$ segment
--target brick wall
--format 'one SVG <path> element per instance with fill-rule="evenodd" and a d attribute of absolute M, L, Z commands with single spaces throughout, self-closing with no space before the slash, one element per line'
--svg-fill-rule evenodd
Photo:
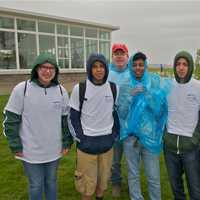
<path fill-rule="evenodd" d="M 30 75 L 26 74 L 14 74 L 12 75 L 0 75 L 0 95 L 5 94 L 9 94 L 12 90 L 15 85 L 22 81 L 29 79 Z M 63 73 L 59 75 L 59 79 L 61 84 L 70 92 L 75 84 L 80 81 L 85 79 L 86 75 L 86 73 L 81 73 L 75 72 L 77 73 Z"/>

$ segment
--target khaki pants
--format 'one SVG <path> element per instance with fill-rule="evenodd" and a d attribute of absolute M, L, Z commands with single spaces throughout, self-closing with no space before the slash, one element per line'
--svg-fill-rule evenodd
<path fill-rule="evenodd" d="M 107 189 L 108 179 L 109 181 L 111 169 L 113 156 L 113 149 L 110 150 L 105 153 L 94 155 L 85 153 L 77 149 L 77 167 L 75 171 L 75 186 L 77 191 L 79 192 L 83 195 L 90 196 L 94 194 L 97 186 L 103 191 Z"/>

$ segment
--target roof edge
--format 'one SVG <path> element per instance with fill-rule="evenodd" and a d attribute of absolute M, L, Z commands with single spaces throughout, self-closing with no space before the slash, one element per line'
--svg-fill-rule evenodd
<path fill-rule="evenodd" d="M 28 11 L 10 8 L 6 7 L 1 7 L 0 5 L 0 11 L 12 14 L 17 14 L 26 15 L 28 17 L 39 17 L 53 20 L 51 19 L 62 21 L 73 23 L 79 25 L 87 25 L 96 27 L 100 27 L 105 29 L 109 29 L 113 31 L 118 30 L 121 28 L 118 26 L 114 26 L 107 24 L 92 22 L 87 21 L 83 20 L 70 18 L 66 17 L 62 17 L 54 15 L 44 14 L 37 12 Z"/>

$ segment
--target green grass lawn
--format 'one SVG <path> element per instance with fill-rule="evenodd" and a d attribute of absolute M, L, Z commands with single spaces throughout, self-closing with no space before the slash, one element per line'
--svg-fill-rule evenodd
<path fill-rule="evenodd" d="M 28 200 L 28 195 L 27 191 L 28 189 L 27 180 L 24 175 L 23 168 L 21 162 L 15 159 L 14 158 L 9 149 L 6 139 L 2 133 L 0 135 L 0 200 Z M 75 149 L 74 146 L 68 156 L 62 158 L 60 164 L 58 174 L 58 200 L 78 200 L 79 196 L 74 187 L 73 177 L 75 162 Z M 163 157 L 161 154 L 161 161 L 160 159 L 161 169 L 161 176 L 162 198 L 164 200 L 171 200 L 172 196 L 169 184 L 167 177 L 166 169 L 164 163 Z M 123 191 L 122 195 L 119 199 L 124 200 L 128 200 L 127 170 L 124 158 L 123 160 L 122 166 L 124 179 L 123 184 Z M 147 186 L 146 181 L 144 177 L 143 168 L 142 170 L 142 182 L 141 180 L 142 189 L 145 199 L 146 200 L 148 199 L 147 190 Z M 2 112 L 9 96 L 0 96 L 0 110 L 2 114 Z M 105 195 L 105 200 L 112 200 L 111 193 L 111 188 L 109 185 L 109 188 Z M 3 117 L 1 113 L 0 117 L 0 123 L 2 123 Z M 0 131 L 2 132 L 2 127 L 0 127 Z"/>
<path fill-rule="evenodd" d="M 163 71 L 162 76 L 169 77 L 173 77 L 174 76 L 173 71 L 173 69 L 171 68 L 164 68 Z M 158 68 L 149 68 L 150 73 L 151 72 L 160 74 L 160 69 Z"/>

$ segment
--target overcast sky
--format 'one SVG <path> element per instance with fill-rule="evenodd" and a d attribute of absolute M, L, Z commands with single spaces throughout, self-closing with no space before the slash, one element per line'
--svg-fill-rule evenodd
<path fill-rule="evenodd" d="M 176 53 L 181 50 L 186 50 L 192 53 L 195 59 L 196 49 L 200 47 L 200 1 L 183 1 L 179 0 L 175 1 L 145 1 L 107 0 L 64 0 L 51 1 L 45 0 L 37 1 L 23 0 L 25 1 L 15 0 L 8 0 L 4 1 L 0 0 L 0 6 L 36 12 L 45 13 L 50 15 L 54 15 L 84 20 L 100 23 L 108 24 L 120 27 L 120 30 L 112 32 L 112 42 L 124 42 L 129 46 L 130 54 L 131 54 L 138 50 L 146 53 L 149 58 L 150 63 L 160 63 L 171 64 Z"/>

